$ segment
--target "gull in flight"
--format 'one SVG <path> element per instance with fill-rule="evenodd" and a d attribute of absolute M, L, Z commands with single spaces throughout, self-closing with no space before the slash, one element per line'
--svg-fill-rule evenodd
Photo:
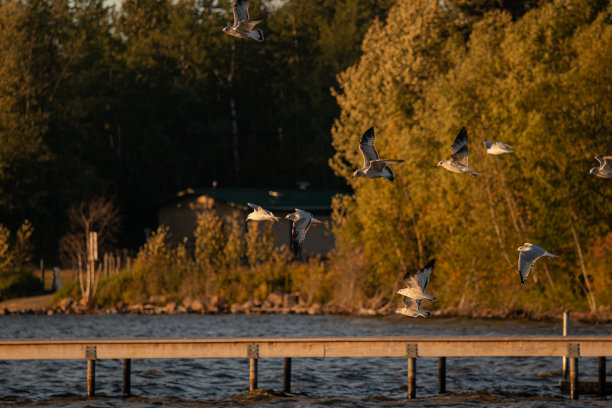
<path fill-rule="evenodd" d="M 324 222 L 320 221 L 315 218 L 308 212 L 299 209 L 295 209 L 295 212 L 287 215 L 284 217 L 292 221 L 292 247 L 294 255 L 297 256 L 305 239 L 306 233 L 312 224 L 324 224 Z"/>
<path fill-rule="evenodd" d="M 438 299 L 424 293 L 426 289 L 435 264 L 435 259 L 431 261 L 415 274 L 411 276 L 410 272 L 406 273 L 403 278 L 403 282 L 408 286 L 398 291 L 397 294 L 417 300 L 428 299 L 434 301 Z"/>
<path fill-rule="evenodd" d="M 380 159 L 374 145 L 375 140 L 374 129 L 372 126 L 364 134 L 361 139 L 359 147 L 364 160 L 363 168 L 357 170 L 353 173 L 353 177 L 377 178 L 382 177 L 392 182 L 394 181 L 395 177 L 391 169 L 388 164 L 400 163 L 404 160 L 394 159 Z"/>
<path fill-rule="evenodd" d="M 262 30 L 256 29 L 252 29 L 258 24 L 262 22 L 263 18 L 249 20 L 248 12 L 249 0 L 236 0 L 233 7 L 234 21 L 233 26 L 223 28 L 223 32 L 236 37 L 243 38 L 250 38 L 263 43 L 264 38 Z"/>
<path fill-rule="evenodd" d="M 606 156 L 602 157 L 594 157 L 599 162 L 600 166 L 592 168 L 589 172 L 589 174 L 593 174 L 599 177 L 604 178 L 612 178 L 612 156 Z"/>
<path fill-rule="evenodd" d="M 466 128 L 462 127 L 457 136 L 451 148 L 451 160 L 443 160 L 438 163 L 436 167 L 442 167 L 452 172 L 459 173 L 466 173 L 472 176 L 478 176 L 479 174 L 468 167 L 468 134 Z"/>
<path fill-rule="evenodd" d="M 484 141 L 484 143 L 487 148 L 487 153 L 491 155 L 500 155 L 506 153 L 513 153 L 512 146 L 508 145 L 505 143 L 497 141 L 496 142 L 492 142 Z"/>
<path fill-rule="evenodd" d="M 516 250 L 520 252 L 518 264 L 519 268 L 519 272 L 521 279 L 522 284 L 526 284 L 526 279 L 532 267 L 536 260 L 543 256 L 546 256 L 554 258 L 558 258 L 557 256 L 552 254 L 540 247 L 534 244 L 526 243 Z"/>
<path fill-rule="evenodd" d="M 273 221 L 277 222 L 281 219 L 278 217 L 273 215 L 273 213 L 257 205 L 251 203 L 247 203 L 248 206 L 254 209 L 254 211 L 248 214 L 246 221 L 252 220 L 255 221 Z"/>
<path fill-rule="evenodd" d="M 420 317 L 418 316 L 426 317 L 430 317 L 432 313 L 426 312 L 421 312 L 421 306 L 422 300 L 415 300 L 411 298 L 404 296 L 403 301 L 405 306 L 396 310 L 396 314 L 400 314 L 405 315 L 411 317 Z"/>

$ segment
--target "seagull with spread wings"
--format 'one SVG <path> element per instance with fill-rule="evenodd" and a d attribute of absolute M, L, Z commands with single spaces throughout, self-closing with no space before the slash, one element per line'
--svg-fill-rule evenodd
<path fill-rule="evenodd" d="M 512 147 L 512 146 L 509 145 L 505 143 L 497 141 L 496 142 L 492 142 L 484 141 L 484 143 L 487 149 L 487 154 L 494 155 L 499 155 L 507 153 L 509 154 L 514 152 Z"/>
<path fill-rule="evenodd" d="M 451 148 L 451 160 L 443 160 L 438 163 L 436 167 L 442 167 L 452 172 L 463 174 L 466 173 L 472 176 L 478 176 L 478 173 L 468 167 L 468 134 L 466 128 L 462 127 L 457 136 Z"/>
<path fill-rule="evenodd" d="M 392 182 L 394 181 L 395 177 L 391 169 L 388 165 L 403 162 L 403 160 L 397 159 L 380 159 L 374 145 L 375 141 L 374 128 L 370 127 L 364 134 L 361 139 L 359 147 L 364 160 L 363 168 L 357 170 L 353 173 L 353 177 L 377 178 L 382 177 Z"/>
<path fill-rule="evenodd" d="M 294 255 L 297 256 L 305 239 L 306 233 L 312 224 L 324 224 L 324 222 L 320 221 L 315 218 L 308 212 L 299 209 L 295 209 L 295 212 L 287 215 L 284 217 L 292 221 L 292 247 Z"/>
<path fill-rule="evenodd" d="M 233 7 L 234 23 L 231 27 L 225 27 L 222 31 L 230 35 L 241 38 L 250 38 L 262 43 L 264 39 L 263 31 L 254 28 L 255 26 L 263 21 L 263 18 L 253 19 L 249 19 L 248 8 L 249 4 L 249 0 L 236 0 Z"/>
<path fill-rule="evenodd" d="M 281 219 L 278 217 L 273 215 L 273 213 L 257 205 L 250 203 L 247 203 L 247 205 L 255 210 L 253 212 L 249 213 L 246 220 L 259 221 L 273 221 L 277 222 Z"/>
<path fill-rule="evenodd" d="M 608 178 L 608 179 L 612 178 L 612 156 L 606 156 L 602 157 L 596 156 L 595 159 L 599 162 L 600 166 L 592 168 L 589 172 L 589 174 L 593 174 L 599 177 L 604 178 Z"/>
<path fill-rule="evenodd" d="M 405 315 L 411 317 L 420 317 L 418 316 L 426 317 L 430 317 L 432 313 L 428 312 L 422 312 L 421 309 L 422 300 L 415 300 L 411 298 L 404 296 L 403 299 L 404 307 L 397 309 L 395 313 Z"/>
<path fill-rule="evenodd" d="M 540 247 L 534 244 L 526 243 L 517 249 L 520 253 L 518 262 L 519 272 L 522 284 L 526 283 L 527 276 L 528 276 L 532 267 L 536 260 L 543 256 L 546 256 L 554 258 L 558 258 L 557 256 L 552 254 Z"/>
<path fill-rule="evenodd" d="M 437 298 L 430 296 L 425 293 L 427 286 L 434 268 L 435 260 L 432 260 L 420 270 L 416 274 L 412 275 L 408 272 L 404 275 L 403 280 L 407 287 L 400 290 L 396 293 L 416 300 L 428 299 L 433 301 L 437 300 Z"/>

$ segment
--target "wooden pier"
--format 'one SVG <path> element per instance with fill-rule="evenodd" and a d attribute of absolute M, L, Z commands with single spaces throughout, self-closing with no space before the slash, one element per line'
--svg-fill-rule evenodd
<path fill-rule="evenodd" d="M 408 398 L 415 398 L 417 383 L 417 359 L 425 357 L 439 357 L 439 393 L 446 393 L 446 357 L 565 357 L 569 360 L 570 398 L 577 399 L 579 391 L 579 377 L 578 362 L 580 357 L 598 357 L 604 369 L 599 371 L 599 384 L 603 384 L 599 392 L 605 395 L 606 390 L 605 371 L 605 358 L 612 355 L 612 337 L 560 337 L 520 337 L 498 338 L 467 337 L 445 338 L 392 337 L 378 338 L 222 338 L 200 339 L 72 339 L 50 340 L 0 340 L 0 360 L 78 359 L 87 360 L 88 396 L 95 396 L 95 361 L 102 359 L 123 359 L 124 395 L 130 395 L 131 359 L 212 358 L 245 358 L 250 360 L 249 389 L 257 389 L 258 360 L 262 358 L 284 358 L 284 377 L 283 388 L 285 392 L 290 392 L 291 358 L 358 357 L 407 357 L 408 369 L 407 378 Z"/>

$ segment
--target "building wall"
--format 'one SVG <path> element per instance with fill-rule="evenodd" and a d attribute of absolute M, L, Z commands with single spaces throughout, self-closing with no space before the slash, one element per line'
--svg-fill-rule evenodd
<path fill-rule="evenodd" d="M 243 210 L 215 200 L 206 196 L 185 196 L 161 207 L 158 216 L 159 225 L 169 226 L 171 237 L 171 242 L 175 245 L 182 242 L 185 237 L 192 243 L 197 224 L 198 215 L 206 210 L 213 210 L 221 219 L 231 219 L 236 217 L 242 220 L 246 220 L 247 215 L 250 211 Z M 319 255 L 325 256 L 333 249 L 335 241 L 331 228 L 331 216 L 314 214 L 316 218 L 326 223 L 325 225 L 313 226 L 308 230 L 302 249 L 302 254 L 309 256 Z M 284 219 L 288 212 L 275 212 L 275 215 L 281 217 L 281 221 L 273 223 L 272 230 L 276 237 L 277 248 L 283 245 L 291 249 L 291 221 Z"/>

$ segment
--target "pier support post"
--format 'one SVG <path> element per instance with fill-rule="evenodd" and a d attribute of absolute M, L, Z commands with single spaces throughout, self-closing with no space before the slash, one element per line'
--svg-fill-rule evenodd
<path fill-rule="evenodd" d="M 91 397 L 95 396 L 95 365 L 96 361 L 94 360 L 88 359 L 87 362 L 87 397 Z"/>
<path fill-rule="evenodd" d="M 249 386 L 249 391 L 253 391 L 257 388 L 258 384 L 257 385 L 258 365 L 258 359 L 254 358 L 250 358 L 250 365 Z"/>
<path fill-rule="evenodd" d="M 598 380 L 599 386 L 598 388 L 600 396 L 604 397 L 605 399 L 607 390 L 606 389 L 606 357 L 599 357 L 598 360 Z"/>
<path fill-rule="evenodd" d="M 249 391 L 254 391 L 257 387 L 258 366 L 259 350 L 259 346 L 255 344 L 251 344 L 247 346 L 247 356 L 250 362 L 249 379 Z"/>
<path fill-rule="evenodd" d="M 580 354 L 580 344 L 571 343 L 567 345 L 567 351 L 566 355 L 569 360 L 569 365 L 570 395 L 570 399 L 575 400 L 579 399 L 579 364 L 578 362 Z"/>
<path fill-rule="evenodd" d="M 124 359 L 123 362 L 123 396 L 127 396 L 131 395 L 131 359 Z"/>
<path fill-rule="evenodd" d="M 579 375 L 578 358 L 574 357 L 569 357 L 570 375 L 570 399 L 575 400 L 579 399 Z"/>
<path fill-rule="evenodd" d="M 291 392 L 291 358 L 284 358 L 284 367 L 283 386 L 283 390 L 286 394 Z"/>
<path fill-rule="evenodd" d="M 416 360 L 418 356 L 418 344 L 406 344 L 406 355 L 408 358 L 408 398 L 412 399 L 416 398 Z"/>
<path fill-rule="evenodd" d="M 87 361 L 87 397 L 91 397 L 95 396 L 95 365 L 97 357 L 97 347 L 94 345 L 86 345 L 85 348 L 85 356 L 84 356 Z"/>
<path fill-rule="evenodd" d="M 439 381 L 438 384 L 438 391 L 441 395 L 442 394 L 446 393 L 446 357 L 439 357 L 438 366 Z"/>
<path fill-rule="evenodd" d="M 408 399 L 412 399 L 416 398 L 416 358 L 410 357 L 408 360 Z"/>
<path fill-rule="evenodd" d="M 563 336 L 566 337 L 568 333 L 569 323 L 570 312 L 566 310 L 563 314 Z M 563 363 L 562 370 L 563 378 L 567 379 L 568 377 L 568 362 L 567 357 L 563 356 Z"/>

